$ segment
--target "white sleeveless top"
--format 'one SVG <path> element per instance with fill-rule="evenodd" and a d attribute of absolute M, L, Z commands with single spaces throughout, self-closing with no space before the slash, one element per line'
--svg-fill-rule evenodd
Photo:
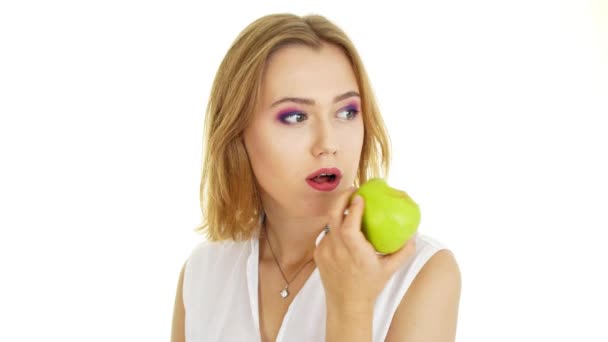
<path fill-rule="evenodd" d="M 220 341 L 225 342 L 236 342 L 261 341 L 259 327 L 258 291 L 259 242 L 257 236 L 245 242 L 224 241 L 220 242 L 202 242 L 195 247 L 186 262 L 183 283 L 183 299 L 185 310 L 185 332 L 186 342 Z M 315 269 L 292 301 L 285 315 L 277 336 L 276 342 L 325 341 L 326 310 L 324 290 L 318 268 Z M 373 324 L 373 341 L 384 341 L 394 314 L 404 295 L 414 279 L 425 263 L 438 251 L 445 248 L 441 243 L 427 236 L 417 234 L 416 239 L 416 252 L 390 279 L 376 301 L 374 309 Z"/>

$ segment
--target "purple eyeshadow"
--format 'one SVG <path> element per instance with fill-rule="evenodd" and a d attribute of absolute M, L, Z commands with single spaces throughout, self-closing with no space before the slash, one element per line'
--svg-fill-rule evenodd
<path fill-rule="evenodd" d="M 352 110 L 358 112 L 359 110 L 359 108 L 357 104 L 356 103 L 352 103 L 348 105 L 343 109 L 350 110 Z"/>
<path fill-rule="evenodd" d="M 292 107 L 281 110 L 278 114 L 277 113 L 276 119 L 280 122 L 285 124 L 287 122 L 284 121 L 286 118 L 295 114 L 302 114 L 306 115 L 301 109 L 293 107 Z M 352 102 L 341 109 L 341 111 L 347 110 L 350 111 L 354 112 L 354 116 L 355 116 L 360 112 L 359 107 L 357 103 L 356 102 Z"/>
<path fill-rule="evenodd" d="M 285 118 L 296 113 L 301 113 L 302 111 L 296 108 L 286 108 L 288 109 L 281 110 L 277 115 L 277 120 L 281 121 Z"/>

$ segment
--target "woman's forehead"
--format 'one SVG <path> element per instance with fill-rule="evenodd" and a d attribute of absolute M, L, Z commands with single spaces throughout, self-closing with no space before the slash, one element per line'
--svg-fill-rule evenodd
<path fill-rule="evenodd" d="M 359 91 L 355 75 L 349 60 L 341 49 L 332 45 L 324 44 L 322 48 L 318 50 L 302 45 L 297 45 L 285 47 L 274 53 L 267 63 L 262 80 L 261 89 L 263 102 L 268 105 L 283 97 L 302 97 L 314 99 L 320 102 L 331 101 L 336 96 L 348 91 Z"/>

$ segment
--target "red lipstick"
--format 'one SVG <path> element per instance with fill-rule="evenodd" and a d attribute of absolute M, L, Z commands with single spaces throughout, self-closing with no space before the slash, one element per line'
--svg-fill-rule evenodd
<path fill-rule="evenodd" d="M 342 177 L 341 171 L 337 168 L 323 168 L 314 172 L 307 177 L 306 181 L 308 184 L 310 186 L 316 190 L 321 191 L 331 191 L 335 189 L 339 184 Z"/>

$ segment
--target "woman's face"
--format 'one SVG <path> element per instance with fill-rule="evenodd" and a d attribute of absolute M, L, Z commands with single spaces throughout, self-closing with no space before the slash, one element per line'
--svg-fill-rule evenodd
<path fill-rule="evenodd" d="M 319 52 L 305 46 L 295 45 L 283 48 L 274 53 L 268 61 L 262 79 L 260 99 L 257 104 L 252 122 L 244 131 L 244 141 L 255 176 L 261 188 L 261 195 L 265 206 L 279 207 L 293 216 L 321 215 L 337 193 L 352 185 L 356 176 L 362 148 L 364 131 L 358 85 L 350 63 L 345 54 L 339 48 L 325 43 Z M 333 169 L 327 173 L 338 173 L 333 177 L 322 177 L 311 181 L 309 176 L 323 168 Z"/>

